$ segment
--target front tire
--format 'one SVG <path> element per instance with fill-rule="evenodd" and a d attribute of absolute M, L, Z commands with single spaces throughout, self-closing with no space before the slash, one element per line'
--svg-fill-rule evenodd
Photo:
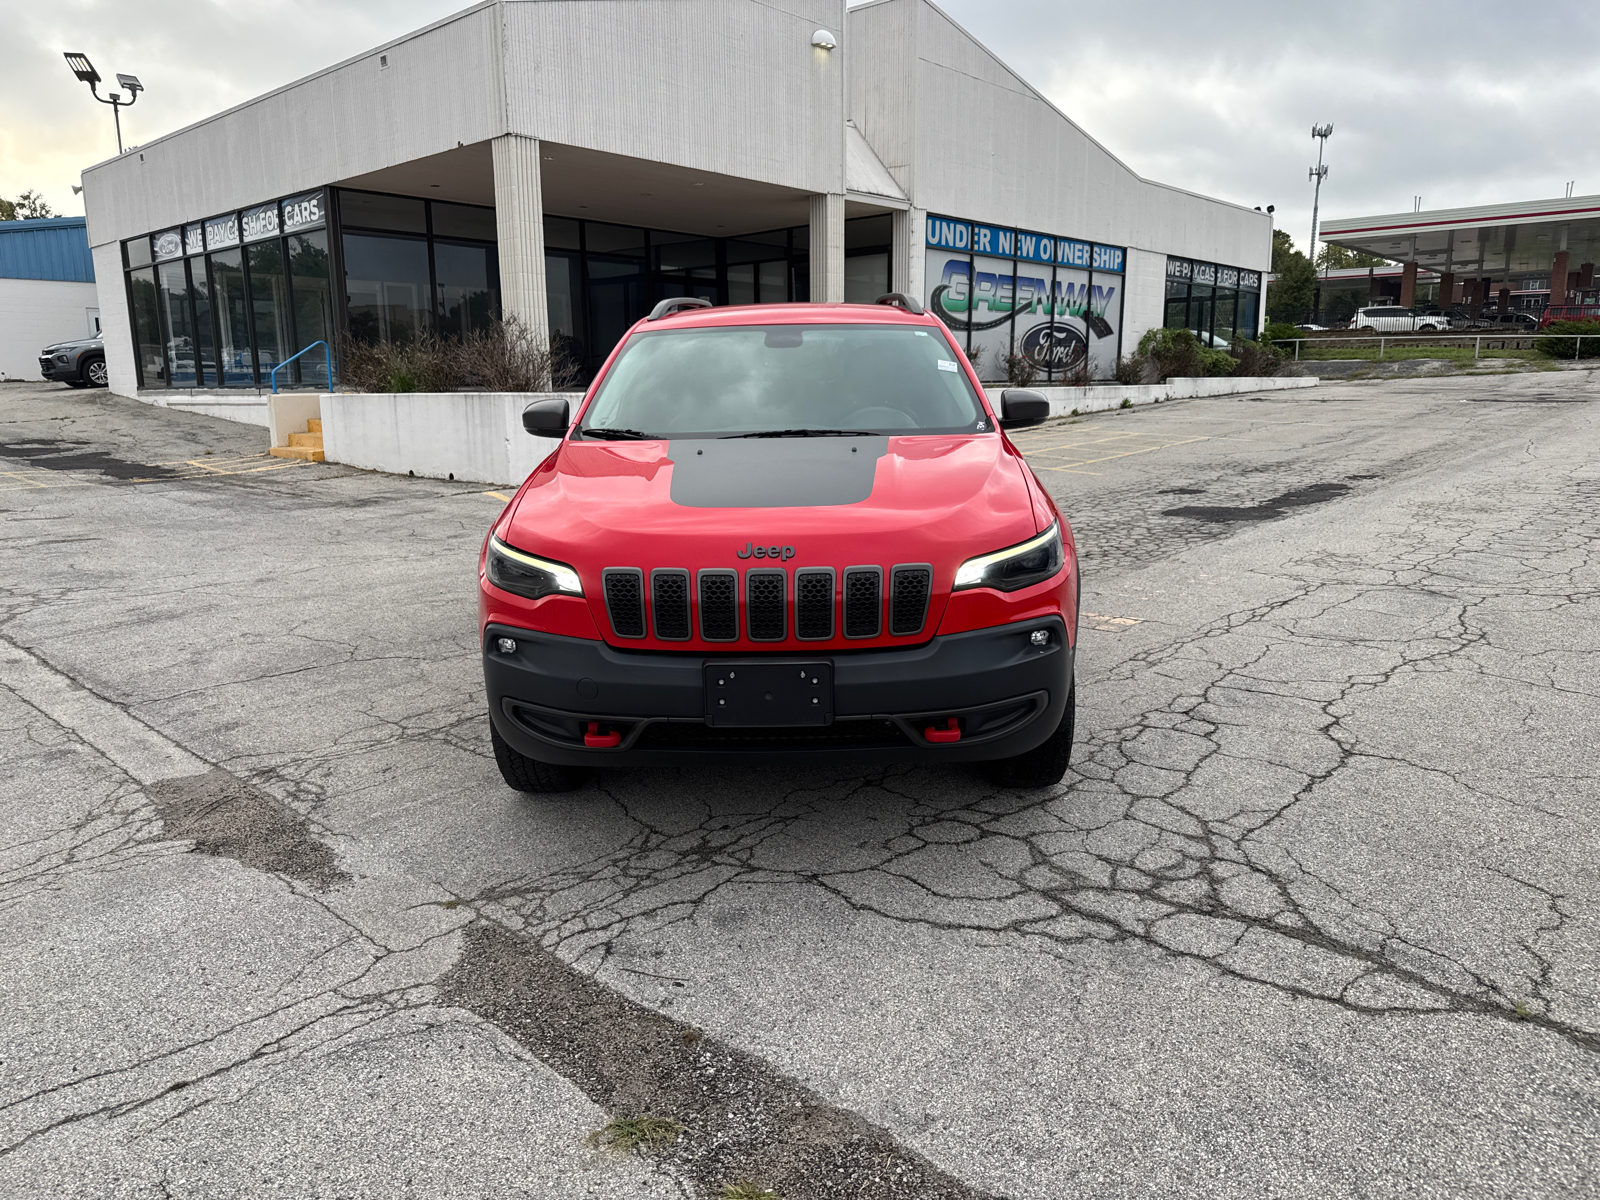
<path fill-rule="evenodd" d="M 1059 783 L 1069 766 L 1075 728 L 1075 685 L 1069 692 L 1060 724 L 1045 742 L 1032 750 L 1010 758 L 993 761 L 987 765 L 988 772 L 994 781 L 1004 786 L 1018 788 L 1043 788 Z"/>
<path fill-rule="evenodd" d="M 573 791 L 586 783 L 592 772 L 584 768 L 544 763 L 521 754 L 505 741 L 491 719 L 491 739 L 495 758 L 505 783 L 514 790 L 532 794 L 552 794 Z"/>
<path fill-rule="evenodd" d="M 108 374 L 104 358 L 91 359 L 84 367 L 83 372 L 85 382 L 91 387 L 106 387 L 108 383 Z"/>

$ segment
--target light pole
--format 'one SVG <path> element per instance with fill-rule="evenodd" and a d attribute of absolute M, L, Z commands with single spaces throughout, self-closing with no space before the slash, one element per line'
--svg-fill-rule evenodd
<path fill-rule="evenodd" d="M 95 99 L 113 107 L 119 154 L 124 153 L 120 128 L 120 107 L 133 105 L 144 88 L 136 76 L 124 74 L 117 74 L 118 84 L 126 89 L 130 98 L 124 102 L 119 93 L 111 92 L 107 98 L 100 97 L 96 89 L 101 77 L 83 53 L 68 52 L 63 54 L 70 68 L 79 80 L 88 84 Z"/>

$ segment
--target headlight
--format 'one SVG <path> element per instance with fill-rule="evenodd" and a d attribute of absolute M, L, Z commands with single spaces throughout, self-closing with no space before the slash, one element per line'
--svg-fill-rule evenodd
<path fill-rule="evenodd" d="M 1021 589 L 1046 580 L 1057 574 L 1064 566 L 1064 553 L 1058 524 L 1053 524 L 1049 530 L 1027 541 L 1001 551 L 967 560 L 957 571 L 953 588 L 987 587 L 1009 592 Z"/>
<path fill-rule="evenodd" d="M 512 548 L 491 535 L 486 558 L 486 573 L 493 586 L 526 598 L 535 599 L 558 593 L 579 596 L 583 595 L 580 579 L 574 569 L 564 564 L 542 559 Z"/>

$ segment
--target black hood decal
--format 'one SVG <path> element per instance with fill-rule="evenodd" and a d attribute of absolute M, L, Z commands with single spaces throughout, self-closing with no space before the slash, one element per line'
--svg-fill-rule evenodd
<path fill-rule="evenodd" d="M 673 464 L 670 495 L 676 505 L 698 508 L 766 507 L 808 507 L 854 504 L 868 499 L 873 488 L 878 461 L 886 454 L 889 438 L 885 435 L 866 436 L 733 439 L 694 439 L 669 442 L 668 455 Z"/>

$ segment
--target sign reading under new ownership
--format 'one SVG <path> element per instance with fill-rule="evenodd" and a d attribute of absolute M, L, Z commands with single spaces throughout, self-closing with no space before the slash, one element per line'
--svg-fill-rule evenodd
<path fill-rule="evenodd" d="M 1044 264 L 1051 264 L 1118 273 L 1123 272 L 1124 248 L 1103 245 L 1027 231 L 972 223 L 931 215 L 927 218 L 926 243 L 930 249 L 954 250 Z"/>
<path fill-rule="evenodd" d="M 1041 381 L 1107 378 L 1115 369 L 1119 348 L 1125 249 L 1018 229 L 993 226 L 930 215 L 925 226 L 927 305 L 962 341 L 983 380 L 1001 380 L 1015 375 L 1014 359 L 1021 359 L 1040 373 Z"/>

